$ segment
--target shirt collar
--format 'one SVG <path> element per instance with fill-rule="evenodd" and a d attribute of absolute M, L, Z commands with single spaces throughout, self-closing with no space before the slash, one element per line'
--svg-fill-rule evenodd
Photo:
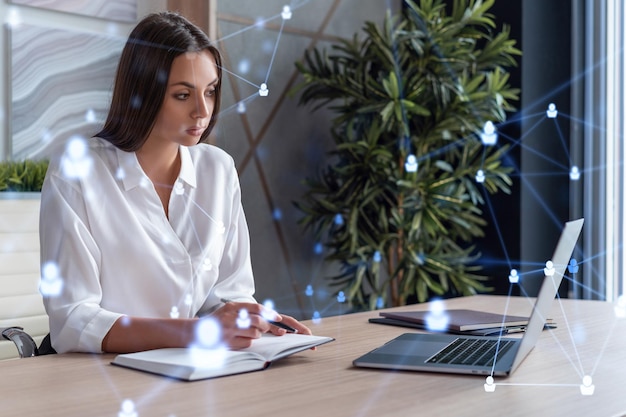
<path fill-rule="evenodd" d="M 143 171 L 137 159 L 135 152 L 126 152 L 115 147 L 118 159 L 118 166 L 117 171 L 114 175 L 122 180 L 126 191 L 141 185 L 149 180 Z M 179 179 L 185 182 L 191 187 L 195 188 L 197 183 L 194 164 L 188 148 L 184 146 L 179 146 L 179 153 L 181 160 L 181 167 L 179 175 Z"/>
<path fill-rule="evenodd" d="M 188 148 L 189 147 L 181 146 L 179 148 L 179 152 L 181 160 L 181 167 L 179 177 L 182 181 L 186 182 L 189 186 L 195 188 L 197 184 L 196 174 L 196 170 Z"/>

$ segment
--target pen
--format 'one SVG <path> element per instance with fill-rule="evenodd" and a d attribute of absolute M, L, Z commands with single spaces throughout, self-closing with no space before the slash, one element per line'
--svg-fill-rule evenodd
<path fill-rule="evenodd" d="M 296 333 L 297 331 L 296 329 L 281 322 L 279 322 L 271 320 L 265 320 L 269 323 L 280 328 L 284 329 L 289 333 Z"/>
<path fill-rule="evenodd" d="M 289 333 L 297 333 L 296 329 L 281 322 L 265 319 L 268 323 L 277 327 L 281 328 L 285 330 Z M 219 300 L 223 303 L 234 302 L 231 300 L 223 298 Z"/>

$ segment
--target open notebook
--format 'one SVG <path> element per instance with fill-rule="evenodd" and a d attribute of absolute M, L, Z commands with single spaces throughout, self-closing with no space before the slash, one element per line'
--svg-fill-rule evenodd
<path fill-rule="evenodd" d="M 261 338 L 254 340 L 251 347 L 240 350 L 188 348 L 165 348 L 133 353 L 117 355 L 111 364 L 189 381 L 212 378 L 266 369 L 272 362 L 296 353 L 333 341 L 331 337 L 296 334 L 286 334 L 282 336 L 276 336 L 269 334 L 264 334 Z"/>

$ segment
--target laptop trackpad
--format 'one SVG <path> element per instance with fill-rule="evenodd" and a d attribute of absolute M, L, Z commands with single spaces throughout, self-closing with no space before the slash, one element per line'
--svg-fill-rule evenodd
<path fill-rule="evenodd" d="M 420 341 L 409 341 L 395 340 L 383 346 L 376 351 L 376 353 L 384 354 L 405 356 L 409 355 L 413 356 L 416 355 L 429 357 L 447 345 L 449 341 L 445 342 L 418 340 Z"/>

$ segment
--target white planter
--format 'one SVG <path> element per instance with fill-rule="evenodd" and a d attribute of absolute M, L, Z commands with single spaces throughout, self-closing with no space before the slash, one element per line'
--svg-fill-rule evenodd
<path fill-rule="evenodd" d="M 38 225 L 39 221 L 40 193 L 26 193 L 0 192 L 0 327 L 17 326 L 23 327 L 35 340 L 39 344 L 41 340 L 48 332 L 48 321 L 38 288 L 40 276 L 39 242 Z M 17 357 L 17 352 L 12 342 L 1 340 L 0 345 L 0 359 Z"/>

